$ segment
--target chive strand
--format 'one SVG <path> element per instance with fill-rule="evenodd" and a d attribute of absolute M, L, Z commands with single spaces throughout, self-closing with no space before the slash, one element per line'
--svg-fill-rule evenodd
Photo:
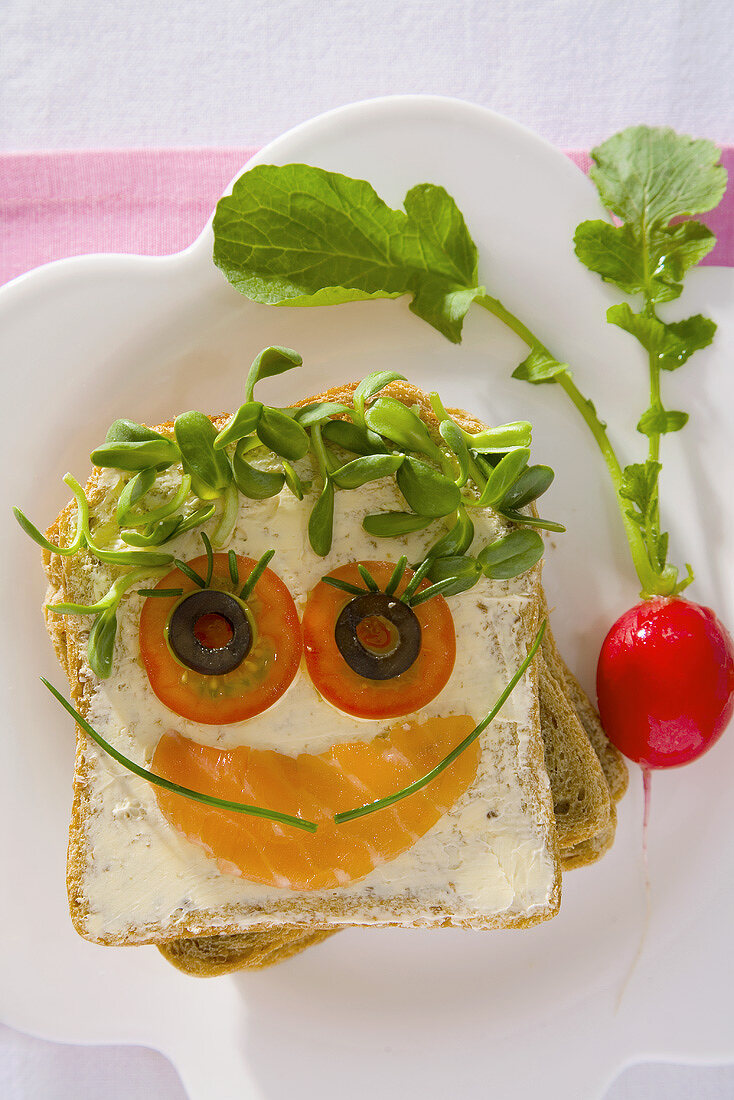
<path fill-rule="evenodd" d="M 228 559 L 230 576 L 232 583 L 235 587 L 239 587 L 239 572 L 237 558 L 234 550 L 230 549 L 228 553 Z"/>
<path fill-rule="evenodd" d="M 210 587 L 213 574 L 213 570 L 214 566 L 212 544 L 206 533 L 203 530 L 200 534 L 205 548 L 207 559 L 207 572 L 205 585 L 206 589 Z"/>
<path fill-rule="evenodd" d="M 385 588 L 385 594 L 389 596 L 395 592 L 404 574 L 407 564 L 407 556 L 403 555 L 399 559 L 389 580 Z"/>
<path fill-rule="evenodd" d="M 490 711 L 466 738 L 457 746 L 435 767 L 431 771 L 402 790 L 379 800 L 335 815 L 333 819 L 336 824 L 342 824 L 367 815 L 390 806 L 427 786 L 445 770 L 475 741 L 494 719 L 517 685 L 532 661 L 541 643 L 546 627 L 545 619 L 539 629 L 528 653 Z"/>
<path fill-rule="evenodd" d="M 432 558 L 428 557 L 423 561 L 414 574 L 401 596 L 402 601 L 409 603 L 420 584 L 434 563 Z"/>
<path fill-rule="evenodd" d="M 183 595 L 183 589 L 136 589 L 137 594 L 147 597 L 169 598 L 174 597 L 178 597 Z"/>
<path fill-rule="evenodd" d="M 350 583 L 339 579 L 327 576 L 324 576 L 320 579 L 325 583 L 336 589 L 346 592 L 353 595 L 360 596 L 365 594 L 366 590 Z"/>
<path fill-rule="evenodd" d="M 199 587 L 203 589 L 207 587 L 205 580 L 194 570 L 186 563 L 180 560 L 174 558 L 174 564 L 177 569 L 183 573 Z"/>
<path fill-rule="evenodd" d="M 358 570 L 368 589 L 373 592 L 379 591 L 379 586 L 367 568 L 362 563 L 358 563 L 357 566 Z"/>
<path fill-rule="evenodd" d="M 152 784 L 206 805 L 251 816 L 264 818 L 312 833 L 318 829 L 316 823 L 287 814 L 257 806 L 217 798 L 179 785 L 143 768 L 117 750 L 103 738 L 48 680 L 41 676 L 42 683 L 96 744 L 115 760 L 129 770 Z"/>
<path fill-rule="evenodd" d="M 427 588 L 415 594 L 407 601 L 410 607 L 414 608 L 440 594 L 455 584 L 456 577 L 448 577 L 433 584 Z"/>
<path fill-rule="evenodd" d="M 275 549 L 268 549 L 261 557 L 254 567 L 239 594 L 241 600 L 246 601 L 252 593 L 258 581 L 264 572 L 275 553 Z"/>

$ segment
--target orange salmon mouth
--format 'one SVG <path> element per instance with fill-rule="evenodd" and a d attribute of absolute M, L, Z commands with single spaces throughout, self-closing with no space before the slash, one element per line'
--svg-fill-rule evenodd
<path fill-rule="evenodd" d="M 235 801 L 246 800 L 318 823 L 318 830 L 310 835 L 274 822 L 203 805 L 161 788 L 154 790 L 161 812 L 170 824 L 219 863 L 220 869 L 262 885 L 296 891 L 323 890 L 346 886 L 407 851 L 447 813 L 474 782 L 480 757 L 480 745 L 476 741 L 426 787 L 397 803 L 361 818 L 335 824 L 334 815 L 391 795 L 423 777 L 475 728 L 475 720 L 467 715 L 428 718 L 420 723 L 404 719 L 370 741 L 343 742 L 323 753 L 292 756 L 270 750 L 255 750 L 245 746 L 225 751 L 202 745 L 173 732 L 164 734 L 156 747 L 151 768 L 165 779 L 215 797 Z"/>

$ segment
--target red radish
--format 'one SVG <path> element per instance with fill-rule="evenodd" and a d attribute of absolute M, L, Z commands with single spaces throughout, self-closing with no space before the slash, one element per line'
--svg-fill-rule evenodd
<path fill-rule="evenodd" d="M 629 758 L 648 768 L 680 766 L 699 757 L 719 739 L 734 712 L 734 642 L 712 610 L 678 597 L 656 597 L 642 602 L 622 615 L 610 630 L 602 646 L 597 671 L 597 687 L 600 716 L 610 740 Z"/>

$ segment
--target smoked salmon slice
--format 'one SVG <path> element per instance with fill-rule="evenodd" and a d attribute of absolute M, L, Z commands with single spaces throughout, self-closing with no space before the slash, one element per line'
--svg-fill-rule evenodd
<path fill-rule="evenodd" d="M 332 816 L 398 792 L 430 771 L 473 730 L 476 721 L 465 714 L 416 722 L 404 720 L 373 740 L 340 743 L 324 753 L 292 755 L 243 747 L 225 751 L 193 742 L 172 731 L 163 735 L 154 753 L 152 768 L 158 775 L 194 790 L 228 800 L 246 802 L 317 822 L 318 830 L 310 834 L 279 823 L 213 808 L 160 788 L 155 791 L 161 811 L 172 826 L 218 861 L 221 869 L 265 886 L 302 891 L 331 889 L 357 881 L 412 847 L 454 804 L 474 781 L 480 756 L 479 742 L 474 742 L 428 786 L 389 807 L 343 824 L 335 824 Z"/>

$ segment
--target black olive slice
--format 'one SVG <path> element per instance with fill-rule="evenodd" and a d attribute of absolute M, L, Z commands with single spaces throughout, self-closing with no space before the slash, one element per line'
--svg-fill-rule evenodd
<path fill-rule="evenodd" d="M 421 646 L 421 626 L 413 610 L 397 598 L 381 592 L 371 592 L 354 598 L 344 607 L 337 620 L 334 634 L 336 645 L 347 664 L 359 675 L 372 680 L 385 680 L 393 678 L 408 670 L 418 657 Z M 359 630 L 360 624 L 370 619 L 381 621 L 392 637 L 392 645 L 378 649 L 364 644 L 360 637 L 364 632 Z"/>
<path fill-rule="evenodd" d="M 236 669 L 249 653 L 253 642 L 252 628 L 242 605 L 234 596 L 222 591 L 211 589 L 197 590 L 186 597 L 175 607 L 168 624 L 168 643 L 176 659 L 189 669 L 204 675 L 223 675 Z M 232 630 L 232 636 L 223 647 L 208 647 L 196 635 L 196 626 L 200 619 L 211 615 L 223 618 Z"/>

